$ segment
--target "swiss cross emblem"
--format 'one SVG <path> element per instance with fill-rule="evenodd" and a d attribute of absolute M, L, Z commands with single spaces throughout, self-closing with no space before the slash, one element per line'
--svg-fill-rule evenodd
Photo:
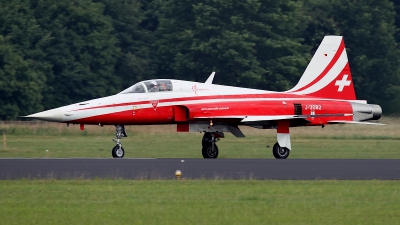
<path fill-rule="evenodd" d="M 347 80 L 348 76 L 346 73 L 345 76 L 344 74 L 341 80 L 337 80 L 335 84 L 335 86 L 338 86 L 338 92 L 342 92 L 345 86 L 350 86 L 351 82 L 351 80 Z"/>
<path fill-rule="evenodd" d="M 160 100 L 150 100 L 150 102 L 154 110 L 156 111 L 159 101 Z"/>

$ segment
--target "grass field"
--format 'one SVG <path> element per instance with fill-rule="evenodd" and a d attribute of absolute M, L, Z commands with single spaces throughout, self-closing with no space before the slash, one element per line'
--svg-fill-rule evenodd
<path fill-rule="evenodd" d="M 201 180 L 161 181 L 91 180 L 39 180 L 35 181 L 20 180 L 16 181 L 0 181 L 0 216 L 1 224 L 400 224 L 400 200 L 399 181 L 256 181 L 252 180 L 242 181 Z"/>
<path fill-rule="evenodd" d="M 0 224 L 336 224 L 400 224 L 400 181 L 306 181 L 206 180 L 79 180 L 48 180 L 0 180 Z M 110 139 L 115 136 L 113 127 L 86 126 L 85 131 L 80 131 L 78 125 L 67 128 L 64 124 L 35 122 L 2 122 L 0 128 L 7 132 L 0 147 L 0 158 L 106 157 L 110 159 L 110 151 L 114 144 Z M 400 120 L 387 118 L 382 120 L 387 126 L 346 125 L 328 126 L 322 129 L 318 127 L 295 128 L 291 129 L 293 150 L 289 158 L 400 158 Z M 190 133 L 175 133 L 175 126 L 127 126 L 128 138 L 123 139 L 126 157 L 187 158 L 201 158 L 200 150 L 202 134 Z M 246 138 L 236 138 L 229 134 L 218 143 L 221 158 L 272 158 L 271 147 L 276 141 L 276 130 L 260 130 L 243 127 Z"/>
<path fill-rule="evenodd" d="M 64 124 L 40 122 L 1 122 L 0 130 L 6 130 L 5 141 L 3 136 L 3 145 L 0 145 L 0 158 L 88 157 L 101 158 L 109 158 L 111 154 L 111 148 L 115 145 L 111 140 L 115 134 L 113 126 L 102 127 L 94 126 L 86 126 L 84 131 L 80 131 L 78 126 L 72 126 L 68 127 Z M 300 127 L 291 129 L 292 149 L 290 158 L 400 158 L 400 119 L 384 118 L 382 122 L 388 124 L 384 126 L 352 125 L 331 125 L 324 128 L 318 127 Z M 134 158 L 201 158 L 201 143 L 202 133 L 177 133 L 174 125 L 166 126 L 131 126 L 127 127 L 128 138 L 122 140 L 126 153 L 125 157 Z M 246 127 L 241 127 L 247 138 L 236 138 L 230 134 L 217 143 L 220 151 L 219 158 L 272 158 L 272 147 L 276 140 L 276 130 L 262 130 Z"/>

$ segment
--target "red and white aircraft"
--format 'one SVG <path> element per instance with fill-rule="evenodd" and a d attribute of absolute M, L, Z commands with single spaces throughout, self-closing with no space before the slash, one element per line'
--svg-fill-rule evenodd
<path fill-rule="evenodd" d="M 245 125 L 262 129 L 277 128 L 277 141 L 273 148 L 273 154 L 275 158 L 284 159 L 288 157 L 291 147 L 289 127 L 304 126 L 322 126 L 330 124 L 360 123 L 365 124 L 378 124 L 364 121 L 373 120 L 378 120 L 382 114 L 381 106 L 368 104 L 362 100 L 356 100 L 352 77 L 349 66 L 343 38 L 339 36 L 326 36 L 320 45 L 297 85 L 290 90 L 283 92 L 278 92 L 218 85 L 212 84 L 214 71 L 205 83 L 168 79 L 157 79 L 140 82 L 115 95 L 82 102 L 33 114 L 26 117 L 42 120 L 78 124 L 83 131 L 85 124 L 112 125 L 116 126 L 116 145 L 112 150 L 112 157 L 121 159 L 125 153 L 120 140 L 127 136 L 123 125 L 177 124 L 177 132 L 204 132 L 202 143 L 202 154 L 204 158 L 218 158 L 218 148 L 215 143 L 220 137 L 224 137 L 223 132 L 230 132 L 237 137 L 245 137 L 237 125 Z"/>

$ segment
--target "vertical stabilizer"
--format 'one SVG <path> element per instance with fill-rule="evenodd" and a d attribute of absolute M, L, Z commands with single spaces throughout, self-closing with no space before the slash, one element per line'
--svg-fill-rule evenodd
<path fill-rule="evenodd" d="M 344 41 L 342 36 L 325 36 L 323 40 L 306 69 L 297 85 L 287 92 L 292 93 L 309 95 L 317 97 L 335 99 L 355 100 L 356 98 L 353 82 L 346 51 Z"/>

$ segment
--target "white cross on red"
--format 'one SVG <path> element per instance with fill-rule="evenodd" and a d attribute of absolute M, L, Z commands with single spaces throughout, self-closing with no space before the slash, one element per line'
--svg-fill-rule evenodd
<path fill-rule="evenodd" d="M 344 76 L 343 74 L 342 80 L 337 80 L 335 84 L 335 86 L 338 86 L 338 92 L 342 92 L 345 86 L 350 86 L 351 82 L 351 80 L 347 80 L 348 76 L 346 73 Z"/>

